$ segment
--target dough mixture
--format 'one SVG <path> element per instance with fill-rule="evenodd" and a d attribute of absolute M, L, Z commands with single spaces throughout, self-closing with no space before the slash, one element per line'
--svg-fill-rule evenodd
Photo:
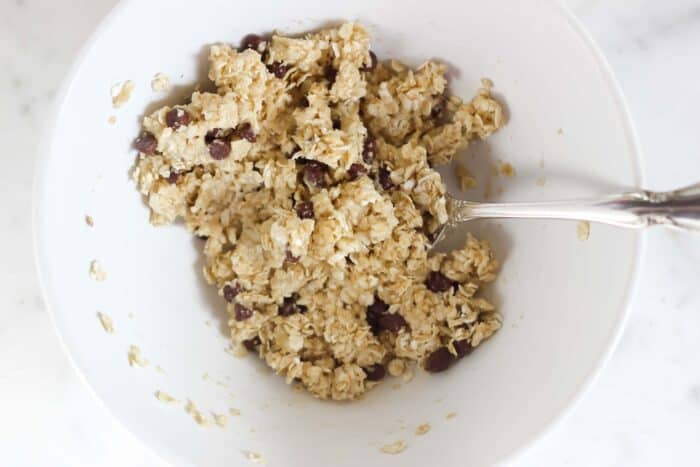
<path fill-rule="evenodd" d="M 447 220 L 445 186 L 433 166 L 447 163 L 474 138 L 485 139 L 504 124 L 502 106 L 491 97 L 488 81 L 469 103 L 446 94 L 446 66 L 430 60 L 414 70 L 395 60 L 379 61 L 370 48 L 370 35 L 360 24 L 349 23 L 301 37 L 247 35 L 239 49 L 221 43 L 210 48 L 209 73 L 217 92 L 194 92 L 188 101 L 174 107 L 163 107 L 143 119 L 143 133 L 134 141 L 139 154 L 133 175 L 151 210 L 151 223 L 161 226 L 182 218 L 187 229 L 202 240 L 206 280 L 218 289 L 227 308 L 233 345 L 258 355 L 289 383 L 296 380 L 317 398 L 356 399 L 389 374 L 397 376 L 417 364 L 431 373 L 445 370 L 498 330 L 502 321 L 492 305 L 478 295 L 481 285 L 494 279 L 498 265 L 487 243 L 468 235 L 463 248 L 446 254 L 429 253 L 431 235 Z"/>

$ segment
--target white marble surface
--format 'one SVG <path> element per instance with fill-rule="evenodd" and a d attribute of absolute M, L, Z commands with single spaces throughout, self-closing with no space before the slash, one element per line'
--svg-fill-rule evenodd
<path fill-rule="evenodd" d="M 30 227 L 31 184 L 33 160 L 47 110 L 56 89 L 77 49 L 114 0 L 1 0 L 0 5 L 0 139 L 5 147 L 0 182 L 0 197 L 3 215 L 0 219 L 0 375 L 0 466 L 159 466 L 164 465 L 120 427 L 82 386 L 59 345 L 40 298 L 33 264 Z M 697 466 L 700 462 L 700 296 L 697 285 L 700 274 L 700 236 L 658 231 L 649 234 L 643 273 L 629 325 L 610 363 L 573 413 L 513 464 L 525 466 Z M 700 78 L 700 0 L 568 0 L 606 53 L 628 98 L 645 156 L 646 185 L 654 189 L 669 188 L 700 180 Z"/>

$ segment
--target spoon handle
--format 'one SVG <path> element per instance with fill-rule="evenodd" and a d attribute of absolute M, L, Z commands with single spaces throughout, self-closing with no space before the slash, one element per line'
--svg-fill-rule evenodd
<path fill-rule="evenodd" d="M 639 228 L 657 225 L 669 226 L 683 230 L 700 232 L 700 183 L 692 186 L 668 192 L 655 192 L 643 190 L 616 195 L 610 195 L 595 199 L 526 203 L 481 203 L 449 199 L 450 222 L 454 224 L 482 218 L 532 218 L 582 220 L 632 228 Z"/>

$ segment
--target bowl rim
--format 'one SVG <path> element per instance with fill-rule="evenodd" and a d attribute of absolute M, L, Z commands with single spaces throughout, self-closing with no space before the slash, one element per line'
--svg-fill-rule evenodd
<path fill-rule="evenodd" d="M 119 0 L 116 4 L 100 19 L 79 50 L 61 81 L 54 101 L 44 121 L 48 130 L 35 155 L 33 171 L 31 217 L 33 256 L 40 292 L 44 300 L 45 308 L 55 334 L 76 375 L 100 408 L 139 445 L 165 464 L 178 463 L 170 454 L 147 442 L 131 430 L 121 418 L 114 413 L 92 385 L 75 359 L 57 323 L 57 317 L 48 299 L 46 279 L 42 267 L 42 251 L 39 240 L 39 215 L 40 201 L 43 190 L 41 182 L 46 175 L 43 168 L 56 139 L 57 123 L 76 76 L 100 36 L 134 0 Z M 525 443 L 512 449 L 498 463 L 502 465 L 511 463 L 528 452 L 559 427 L 562 422 L 571 415 L 586 394 L 595 383 L 612 356 L 619 342 L 631 312 L 631 306 L 640 282 L 642 261 L 646 250 L 646 234 L 640 231 L 635 237 L 636 245 L 632 266 L 621 309 L 615 321 L 611 336 L 594 365 L 580 385 L 552 418 L 537 429 Z M 632 155 L 633 175 L 637 187 L 642 186 L 645 179 L 643 159 L 640 142 L 623 92 L 608 61 L 590 33 L 564 0 L 551 0 L 558 8 L 560 13 L 591 53 L 612 96 L 625 132 L 625 136 Z"/>

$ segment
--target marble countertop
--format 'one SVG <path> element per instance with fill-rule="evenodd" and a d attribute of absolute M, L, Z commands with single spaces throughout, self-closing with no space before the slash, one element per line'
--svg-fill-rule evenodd
<path fill-rule="evenodd" d="M 46 114 L 60 81 L 81 44 L 115 0 L 4 0 L 0 5 L 0 84 L 0 139 L 5 145 L 5 167 L 0 173 L 0 197 L 4 213 L 0 221 L 0 414 L 0 453 L 6 466 L 160 466 L 164 465 L 119 426 L 81 384 L 60 347 L 42 303 L 34 268 L 30 222 L 32 164 Z M 700 458 L 700 295 L 700 237 L 668 231 L 651 231 L 648 236 L 642 276 L 628 326 L 611 361 L 573 412 L 513 464 L 521 466 L 697 466 Z M 700 180 L 700 129 L 697 110 L 700 104 L 700 0 L 567 0 L 607 55 L 626 95 L 642 143 L 647 188 L 669 189 Z"/>

